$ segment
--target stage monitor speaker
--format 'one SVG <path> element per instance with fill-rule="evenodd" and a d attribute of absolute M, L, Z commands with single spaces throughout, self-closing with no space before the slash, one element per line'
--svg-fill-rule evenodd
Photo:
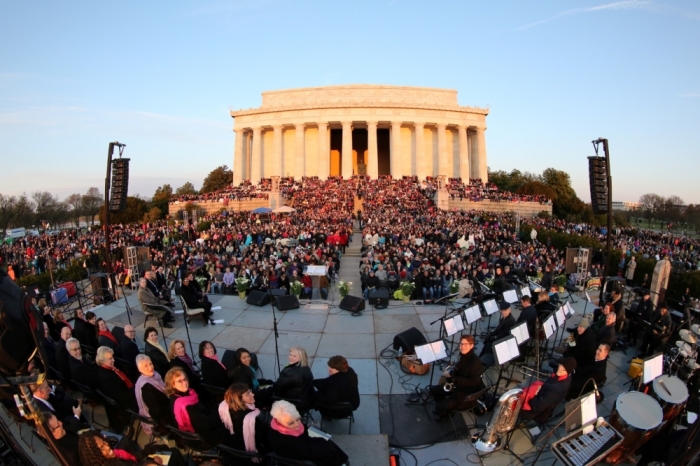
<path fill-rule="evenodd" d="M 252 290 L 245 301 L 250 304 L 261 307 L 266 305 L 270 303 L 270 294 L 260 291 Z"/>
<path fill-rule="evenodd" d="M 369 304 L 373 305 L 377 307 L 384 307 L 388 306 L 389 300 L 389 292 L 384 289 L 379 289 L 369 292 Z"/>
<path fill-rule="evenodd" d="M 274 296 L 283 296 L 287 295 L 287 293 L 286 288 L 271 289 L 271 295 Z"/>
<path fill-rule="evenodd" d="M 424 334 L 416 328 L 413 327 L 395 336 L 393 342 L 393 349 L 395 350 L 402 349 L 403 353 L 415 353 L 415 346 L 419 345 L 423 345 L 427 343 Z"/>
<path fill-rule="evenodd" d="M 129 168 L 129 163 L 130 159 L 126 158 L 120 158 L 112 161 L 112 169 L 111 192 L 109 207 L 110 211 L 123 211 L 126 209 L 126 205 L 128 190 Z"/>
<path fill-rule="evenodd" d="M 342 299 L 339 305 L 340 309 L 349 311 L 354 314 L 359 313 L 365 309 L 365 303 L 364 298 L 348 295 Z"/>
<path fill-rule="evenodd" d="M 299 302 L 296 296 L 292 295 L 286 295 L 282 296 L 274 296 L 275 305 L 279 311 L 284 311 L 292 309 L 297 309 L 300 307 Z"/>

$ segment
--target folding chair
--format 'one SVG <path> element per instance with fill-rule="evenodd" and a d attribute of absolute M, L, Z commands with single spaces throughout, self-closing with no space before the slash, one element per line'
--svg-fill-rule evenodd
<path fill-rule="evenodd" d="M 348 419 L 349 422 L 348 427 L 348 434 L 351 434 L 352 423 L 355 422 L 352 406 L 349 402 L 337 402 L 331 405 L 317 405 L 316 409 L 321 415 L 321 420 L 320 429 L 323 430 L 323 419 L 336 420 Z"/>
<path fill-rule="evenodd" d="M 270 453 L 265 456 L 271 461 L 273 465 L 292 466 L 316 466 L 316 463 L 311 461 L 301 460 L 297 460 L 286 458 L 281 457 L 273 453 Z"/>
<path fill-rule="evenodd" d="M 467 396 L 460 404 L 459 406 L 450 413 L 449 418 L 454 430 L 455 439 L 458 439 L 457 429 L 453 417 L 455 413 L 466 413 L 470 415 L 474 418 L 474 424 L 473 428 L 477 428 L 482 427 L 478 424 L 478 420 L 474 411 L 479 405 L 477 402 L 484 394 L 493 387 L 485 387 L 485 388 L 473 394 Z M 474 403 L 473 405 L 467 408 L 459 408 L 462 406 Z M 467 423 L 468 432 L 470 433 L 472 427 Z"/>
<path fill-rule="evenodd" d="M 266 458 L 259 453 L 243 451 L 244 450 L 239 450 L 220 444 L 215 447 L 219 452 L 220 459 L 223 461 L 223 464 L 236 464 L 235 460 L 234 462 L 228 463 L 225 458 L 221 457 L 229 455 L 238 458 L 246 459 L 250 462 L 256 462 L 260 463 Z M 226 455 L 222 455 L 223 452 Z"/>

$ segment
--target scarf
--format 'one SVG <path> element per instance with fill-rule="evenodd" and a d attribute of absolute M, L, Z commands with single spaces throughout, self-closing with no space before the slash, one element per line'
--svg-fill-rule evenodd
<path fill-rule="evenodd" d="M 99 331 L 99 336 L 103 336 L 109 339 L 118 345 L 119 344 L 116 339 L 111 332 L 112 331 L 106 330 L 108 331 Z"/>
<path fill-rule="evenodd" d="M 191 358 L 185 353 L 183 356 L 177 356 L 177 358 L 184 362 L 191 370 L 195 370 L 193 368 L 193 362 Z"/>
<path fill-rule="evenodd" d="M 215 361 L 225 370 L 227 370 L 225 366 L 220 362 L 217 355 L 213 355 L 215 356 L 204 356 Z"/>
<path fill-rule="evenodd" d="M 251 452 L 257 452 L 255 441 L 255 420 L 260 412 L 260 410 L 256 408 L 254 404 L 246 404 L 246 407 L 252 411 L 244 417 L 243 426 L 243 435 L 246 451 Z M 219 404 L 218 411 L 221 419 L 224 425 L 231 435 L 233 435 L 234 431 L 229 408 L 225 400 Z"/>
<path fill-rule="evenodd" d="M 271 423 L 271 428 L 279 432 L 284 435 L 288 435 L 298 437 L 304 433 L 304 426 L 301 422 L 296 429 L 292 429 L 284 426 L 280 424 L 274 417 Z"/>
<path fill-rule="evenodd" d="M 167 353 L 164 349 L 159 342 L 153 343 L 149 341 L 148 342 L 148 343 L 160 350 L 164 355 L 169 362 L 170 360 L 170 359 Z"/>
<path fill-rule="evenodd" d="M 122 449 L 114 449 L 112 450 L 114 454 L 116 459 L 133 462 L 137 462 L 138 461 L 136 457 L 131 454 L 127 451 Z"/>
<path fill-rule="evenodd" d="M 115 367 L 108 366 L 103 364 L 98 365 L 104 369 L 112 371 L 120 378 L 129 389 L 134 387 L 134 386 L 130 379 L 122 372 Z"/>
<path fill-rule="evenodd" d="M 193 389 L 189 389 L 188 394 L 184 396 L 178 396 L 175 401 L 173 409 L 175 418 L 179 429 L 188 432 L 195 432 L 189 417 L 189 414 L 186 409 L 189 406 L 197 404 L 199 400 L 197 394 Z"/>
<path fill-rule="evenodd" d="M 165 385 L 160 375 L 156 371 L 152 377 L 141 375 L 138 379 L 135 386 L 135 393 L 140 415 L 146 417 L 150 417 L 150 413 L 148 408 L 143 399 L 142 389 L 146 384 L 150 384 L 160 391 L 165 393 Z M 152 426 L 148 424 L 142 423 L 143 430 L 149 435 L 152 433 Z"/>
<path fill-rule="evenodd" d="M 256 377 L 256 373 L 254 369 L 252 367 L 248 366 L 248 371 L 249 369 L 252 374 L 252 377 L 253 391 L 255 391 L 258 389 L 260 384 L 259 383 L 258 379 Z"/>

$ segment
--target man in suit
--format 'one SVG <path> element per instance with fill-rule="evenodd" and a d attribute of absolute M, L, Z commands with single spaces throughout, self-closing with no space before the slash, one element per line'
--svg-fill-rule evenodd
<path fill-rule="evenodd" d="M 480 357 L 488 353 L 493 353 L 493 342 L 510 335 L 510 331 L 513 326 L 515 326 L 516 322 L 515 318 L 512 316 L 511 311 L 510 304 L 504 301 L 500 303 L 499 307 L 500 309 L 501 319 L 496 329 L 489 333 L 485 341 L 481 352 Z"/>
<path fill-rule="evenodd" d="M 594 385 L 590 382 L 590 378 L 594 380 L 598 388 L 602 387 L 606 380 L 607 361 L 610 349 L 609 345 L 602 343 L 598 347 L 595 353 L 594 363 L 583 366 L 579 365 L 574 373 L 570 389 L 569 390 L 566 399 L 571 400 L 589 392 L 594 389 Z"/>
<path fill-rule="evenodd" d="M 183 280 L 181 289 L 180 290 L 180 294 L 189 309 L 204 309 L 204 313 L 202 315 L 203 320 L 206 325 L 214 322 L 211 318 L 212 313 L 211 309 L 212 305 L 203 293 L 199 292 L 193 284 L 194 280 L 192 274 L 188 274 Z"/>
<path fill-rule="evenodd" d="M 139 288 L 137 294 L 139 302 L 145 305 L 162 306 L 161 302 L 148 287 L 148 280 L 142 277 L 139 281 Z M 168 322 L 173 319 L 168 310 L 161 307 L 149 307 L 148 312 L 154 315 L 160 322 L 164 328 L 173 328 Z"/>
<path fill-rule="evenodd" d="M 121 355 L 122 359 L 128 363 L 128 367 L 126 367 L 127 373 L 132 380 L 136 380 L 139 375 L 136 363 L 136 356 L 140 354 L 140 351 L 136 343 L 135 338 L 136 334 L 133 325 L 125 325 L 124 330 L 124 336 L 120 343 Z"/>
<path fill-rule="evenodd" d="M 77 430 L 90 427 L 82 416 L 82 401 L 76 400 L 66 396 L 60 388 L 50 388 L 42 373 L 39 377 L 37 384 L 30 385 L 37 406 L 41 412 L 45 413 L 49 412 L 61 419 L 66 429 L 77 434 Z"/>
<path fill-rule="evenodd" d="M 570 357 L 560 359 L 559 364 L 556 372 L 551 375 L 543 384 L 539 383 L 530 387 L 534 393 L 528 393 L 521 412 L 522 419 L 527 420 L 534 420 L 538 422 L 546 422 L 549 418 L 557 405 L 563 402 L 572 384 L 572 375 L 576 367 L 576 360 Z"/>
<path fill-rule="evenodd" d="M 48 325 L 46 322 L 43 322 L 44 330 L 44 337 L 41 343 L 48 358 L 49 359 L 48 363 L 49 367 L 58 368 L 56 357 L 56 352 L 57 348 L 56 344 L 51 337 Z"/>
<path fill-rule="evenodd" d="M 56 353 L 57 368 L 66 379 L 70 378 L 70 355 L 67 348 L 66 343 L 71 337 L 71 332 L 70 328 L 66 326 L 61 329 L 60 339 L 57 344 Z"/>
<path fill-rule="evenodd" d="M 672 321 L 666 303 L 660 303 L 658 306 L 658 310 L 654 312 L 651 322 L 651 326 L 647 331 L 642 345 L 640 349 L 640 357 L 644 357 L 652 355 L 661 346 L 668 337 L 671 331 Z"/>
<path fill-rule="evenodd" d="M 634 346 L 637 341 L 637 336 L 640 329 L 643 329 L 643 321 L 651 322 L 653 314 L 653 304 L 650 298 L 650 291 L 645 289 L 642 293 L 642 298 L 636 307 L 627 311 L 630 316 L 627 336 L 627 340 L 630 346 Z"/>
<path fill-rule="evenodd" d="M 76 382 L 94 389 L 98 389 L 97 372 L 97 368 L 93 365 L 84 361 L 82 357 L 82 352 L 79 341 L 75 338 L 71 338 L 66 342 L 66 346 L 71 356 L 70 361 L 70 374 L 72 379 Z"/>
<path fill-rule="evenodd" d="M 596 336 L 595 342 L 596 346 L 602 343 L 612 346 L 615 339 L 616 331 L 615 333 L 616 325 L 616 314 L 613 312 L 609 312 L 606 316 L 605 322 L 605 326 L 599 330 Z"/>
<path fill-rule="evenodd" d="M 537 311 L 533 305 L 531 304 L 531 300 L 530 296 L 524 295 L 521 297 L 522 310 L 517 320 L 518 324 L 526 320 L 529 334 L 532 339 L 535 334 L 536 323 L 537 315 Z"/>
<path fill-rule="evenodd" d="M 156 278 L 155 271 L 147 271 L 143 274 L 147 281 L 147 286 L 150 291 L 158 298 L 159 304 L 171 307 L 175 307 L 172 302 L 170 294 L 170 290 L 166 289 L 159 288 L 156 282 Z"/>

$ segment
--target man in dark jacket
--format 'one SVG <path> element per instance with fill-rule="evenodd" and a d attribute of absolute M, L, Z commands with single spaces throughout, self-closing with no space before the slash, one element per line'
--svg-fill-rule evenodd
<path fill-rule="evenodd" d="M 535 334 L 536 321 L 537 317 L 537 311 L 534 306 L 531 305 L 531 300 L 530 296 L 524 295 L 521 297 L 522 310 L 517 320 L 518 324 L 526 320 L 529 334 L 530 338 L 533 338 Z"/>
<path fill-rule="evenodd" d="M 651 322 L 653 314 L 653 304 L 650 298 L 650 291 L 645 289 L 642 293 L 642 299 L 637 304 L 636 308 L 632 308 L 627 311 L 630 317 L 627 336 L 627 340 L 630 346 L 636 344 L 638 332 L 643 328 L 643 321 Z"/>
<path fill-rule="evenodd" d="M 375 275 L 374 270 L 370 269 L 369 274 L 365 282 L 364 299 L 367 300 L 369 299 L 369 293 L 374 290 L 375 290 L 379 287 L 380 283 L 379 279 Z"/>
<path fill-rule="evenodd" d="M 131 325 L 125 325 L 124 330 L 124 336 L 120 342 L 121 358 L 129 364 L 125 369 L 132 380 L 136 380 L 139 375 L 136 363 L 136 357 L 141 353 L 135 340 L 135 328 Z"/>
<path fill-rule="evenodd" d="M 94 389 L 98 389 L 97 370 L 95 366 L 84 361 L 82 357 L 82 353 L 79 340 L 71 338 L 66 342 L 66 346 L 71 356 L 70 361 L 70 373 L 72 380 L 78 383 Z"/>
<path fill-rule="evenodd" d="M 593 379 L 600 390 L 606 380 L 606 376 L 607 362 L 610 349 L 609 345 L 603 343 L 599 345 L 596 351 L 594 363 L 583 366 L 578 366 L 573 376 L 572 383 L 566 398 L 568 400 L 576 398 L 593 390 L 595 385 L 589 380 Z"/>
<path fill-rule="evenodd" d="M 322 379 L 315 379 L 313 383 L 317 390 L 315 401 L 316 406 L 323 415 L 323 407 L 332 407 L 335 403 L 342 402 L 349 402 L 353 411 L 359 407 L 360 403 L 357 374 L 348 364 L 347 360 L 342 356 L 332 356 L 328 362 L 328 367 L 329 377 Z"/>
<path fill-rule="evenodd" d="M 459 408 L 470 408 L 476 404 L 476 401 L 468 403 L 468 405 L 463 402 L 469 395 L 477 392 L 483 388 L 482 374 L 484 370 L 481 360 L 477 356 L 474 351 L 475 341 L 473 335 L 464 335 L 460 337 L 460 359 L 454 369 L 453 375 L 446 380 L 446 382 L 452 383 L 454 388 L 449 393 L 444 391 L 444 384 L 429 387 L 430 391 L 436 401 L 436 412 L 438 421 L 448 419 L 450 411 Z"/>
<path fill-rule="evenodd" d="M 56 355 L 57 366 L 62 375 L 67 379 L 71 377 L 70 370 L 70 355 L 67 348 L 66 343 L 71 337 L 71 331 L 69 327 L 63 327 L 61 330 L 61 339 L 57 342 Z"/>
<path fill-rule="evenodd" d="M 588 319 L 583 318 L 578 324 L 577 331 L 575 338 L 575 346 L 568 348 L 563 354 L 564 357 L 573 357 L 577 362 L 578 367 L 590 365 L 594 361 L 597 344 L 596 343 L 596 336 L 590 328 Z"/>
<path fill-rule="evenodd" d="M 516 322 L 515 318 L 512 316 L 511 311 L 510 304 L 504 301 L 499 304 L 501 319 L 497 327 L 491 332 L 490 332 L 485 341 L 480 356 L 489 353 L 493 353 L 493 342 L 506 337 L 506 336 L 510 335 L 510 331 L 513 326 L 515 326 Z"/>
<path fill-rule="evenodd" d="M 98 346 L 96 328 L 95 326 L 97 318 L 95 313 L 89 310 L 85 315 L 85 320 L 80 317 L 82 310 L 76 313 L 75 326 L 76 324 L 74 337 L 78 339 L 81 345 L 88 347 L 95 352 Z"/>
<path fill-rule="evenodd" d="M 529 404 L 525 404 L 522 409 L 521 414 L 522 419 L 527 420 L 534 420 L 538 422 L 546 422 L 549 418 L 557 405 L 564 401 L 572 382 L 572 374 L 576 367 L 576 359 L 569 357 L 561 359 L 557 371 L 550 376 L 537 390 L 537 392 L 533 398 L 529 399 Z"/>
<path fill-rule="evenodd" d="M 602 343 L 612 346 L 615 339 L 616 315 L 613 311 L 607 314 L 604 327 L 598 331 L 595 340 L 596 346 Z"/>
<path fill-rule="evenodd" d="M 641 357 L 650 356 L 662 346 L 664 341 L 667 339 L 671 331 L 672 322 L 666 303 L 662 303 L 658 305 L 658 310 L 654 312 L 651 322 L 651 326 L 647 331 L 640 352 Z"/>
<path fill-rule="evenodd" d="M 212 310 L 211 312 L 212 304 L 208 300 L 204 294 L 198 291 L 194 284 L 193 274 L 189 274 L 182 280 L 182 286 L 180 290 L 180 294 L 189 309 L 204 309 L 204 313 L 202 315 L 203 320 L 206 325 L 214 322 L 211 320 Z"/>

